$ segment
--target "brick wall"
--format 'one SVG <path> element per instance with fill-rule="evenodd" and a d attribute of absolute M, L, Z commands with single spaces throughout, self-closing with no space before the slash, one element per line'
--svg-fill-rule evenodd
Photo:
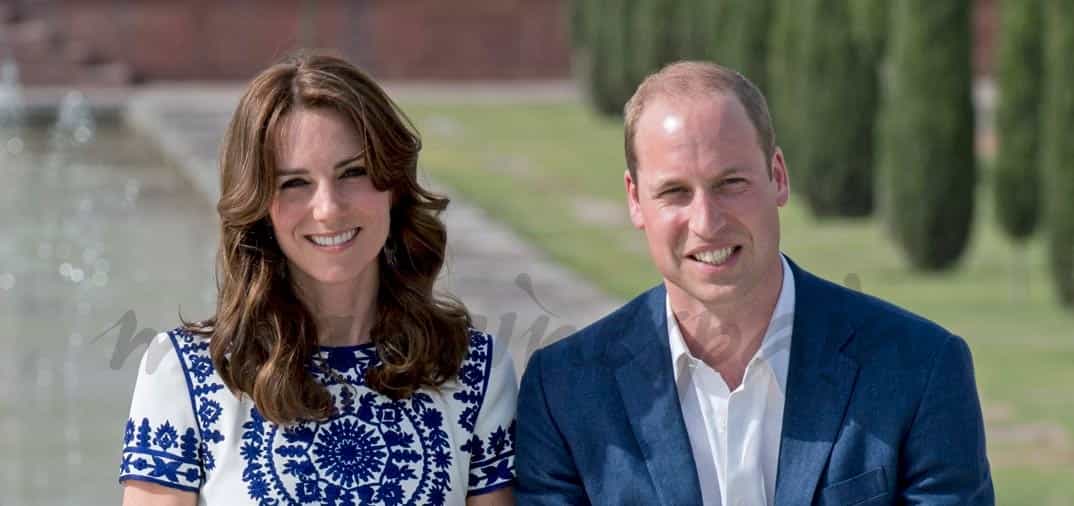
<path fill-rule="evenodd" d="M 47 19 L 59 35 L 93 49 L 103 60 L 127 62 L 139 78 L 150 80 L 193 80 L 246 79 L 297 47 L 333 48 L 381 78 L 457 79 L 564 78 L 570 71 L 565 0 L 65 0 L 12 0 L 23 17 Z"/>
<path fill-rule="evenodd" d="M 372 0 L 368 8 L 368 17 L 363 25 L 369 33 L 372 46 L 367 54 L 370 66 L 386 77 L 417 77 L 439 79 L 560 78 L 569 76 L 569 44 L 567 26 L 566 2 L 558 0 L 492 0 L 488 1 L 396 0 Z"/>

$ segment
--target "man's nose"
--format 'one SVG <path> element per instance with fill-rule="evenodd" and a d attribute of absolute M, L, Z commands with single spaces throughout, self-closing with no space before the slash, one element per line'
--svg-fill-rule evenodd
<path fill-rule="evenodd" d="M 314 196 L 313 205 L 313 218 L 319 221 L 327 221 L 336 217 L 344 210 L 345 206 L 338 188 L 333 183 L 327 183 L 319 186 Z"/>
<path fill-rule="evenodd" d="M 715 236 L 726 224 L 725 214 L 716 197 L 707 192 L 698 192 L 692 202 L 690 210 L 690 226 L 691 232 L 700 237 L 705 238 L 710 238 Z"/>

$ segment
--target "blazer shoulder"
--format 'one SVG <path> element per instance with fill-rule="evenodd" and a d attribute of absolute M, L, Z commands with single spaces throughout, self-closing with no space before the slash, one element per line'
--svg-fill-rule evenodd
<path fill-rule="evenodd" d="M 659 286 L 641 294 L 609 314 L 560 340 L 535 352 L 548 360 L 547 364 L 562 364 L 574 366 L 584 365 L 603 360 L 610 345 L 635 329 L 639 318 L 645 318 L 652 311 L 651 307 L 655 299 L 659 298 L 663 303 L 663 288 Z"/>
<path fill-rule="evenodd" d="M 964 343 L 962 339 L 934 321 L 891 302 L 816 278 L 824 286 L 822 290 L 829 293 L 819 299 L 835 302 L 835 309 L 844 314 L 854 331 L 853 347 L 863 354 L 886 349 L 895 349 L 905 355 L 911 355 L 919 359 L 931 356 L 937 353 L 952 340 Z"/>

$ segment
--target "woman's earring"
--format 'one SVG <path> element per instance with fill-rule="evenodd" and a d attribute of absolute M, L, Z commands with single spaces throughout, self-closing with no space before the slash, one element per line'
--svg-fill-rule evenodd
<path fill-rule="evenodd" d="M 384 254 L 386 263 L 390 266 L 396 266 L 396 259 L 395 250 L 392 239 L 389 237 L 385 243 L 382 249 Z"/>

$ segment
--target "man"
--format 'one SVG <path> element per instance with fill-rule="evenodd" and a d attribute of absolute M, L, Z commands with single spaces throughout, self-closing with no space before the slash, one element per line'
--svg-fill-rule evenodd
<path fill-rule="evenodd" d="M 649 252 L 664 282 L 585 329 L 534 354 L 524 374 L 518 406 L 517 437 L 518 503 L 523 504 L 803 505 L 808 504 L 990 504 L 994 502 L 982 420 L 969 351 L 963 340 L 929 321 L 888 304 L 815 277 L 779 253 L 779 210 L 789 199 L 788 171 L 774 136 L 764 98 L 752 83 L 733 71 L 708 63 L 680 62 L 646 78 L 626 106 L 626 186 L 631 220 L 646 236 Z"/>

